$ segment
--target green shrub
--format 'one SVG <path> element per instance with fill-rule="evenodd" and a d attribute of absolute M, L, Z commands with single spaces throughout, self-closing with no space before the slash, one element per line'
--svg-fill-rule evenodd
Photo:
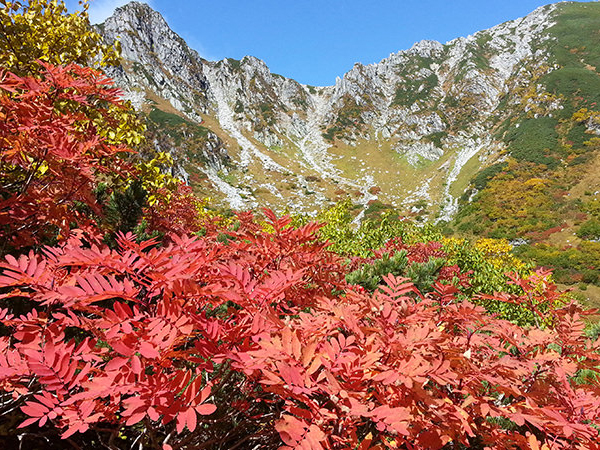
<path fill-rule="evenodd" d="M 567 140 L 570 142 L 574 149 L 580 149 L 584 147 L 584 142 L 590 140 L 590 135 L 585 132 L 587 128 L 585 124 L 577 124 L 573 126 L 567 135 Z"/>
<path fill-rule="evenodd" d="M 157 108 L 153 108 L 148 117 L 154 122 L 161 125 L 167 125 L 174 126 L 192 123 L 178 115 L 171 113 L 166 112 Z"/>
<path fill-rule="evenodd" d="M 577 232 L 577 236 L 582 239 L 589 240 L 593 240 L 600 239 L 600 222 L 597 218 L 593 218 L 588 220 L 582 224 Z"/>
<path fill-rule="evenodd" d="M 505 141 L 509 144 L 512 156 L 518 161 L 525 161 L 540 164 L 544 164 L 552 169 L 558 165 L 558 160 L 552 154 L 558 145 L 558 134 L 555 128 L 559 123 L 555 118 L 545 117 L 541 117 L 536 119 L 528 119 L 521 122 L 518 128 L 514 127 L 508 131 L 505 137 Z"/>
<path fill-rule="evenodd" d="M 582 272 L 582 281 L 585 283 L 591 284 L 595 284 L 598 282 L 599 276 L 598 271 L 596 270 L 591 269 L 587 269 Z"/>
<path fill-rule="evenodd" d="M 409 106 L 418 101 L 429 98 L 432 90 L 438 85 L 439 80 L 436 74 L 433 73 L 425 79 L 408 79 L 406 80 L 396 88 L 395 97 L 391 105 L 398 105 Z"/>
<path fill-rule="evenodd" d="M 564 67 L 547 74 L 542 80 L 548 92 L 558 96 L 562 96 L 569 99 L 584 99 L 589 103 L 600 102 L 600 78 L 598 75 L 584 67 Z M 565 108 L 559 113 L 562 118 L 569 118 L 579 107 L 581 101 L 576 101 L 569 102 L 563 102 Z"/>
<path fill-rule="evenodd" d="M 391 273 L 396 276 L 404 275 L 408 264 L 407 251 L 401 251 L 396 253 L 391 257 L 387 253 L 380 259 L 376 260 L 371 264 L 365 264 L 359 269 L 350 273 L 346 277 L 346 281 L 351 284 L 359 285 L 369 291 L 373 291 L 383 282 L 383 277 Z"/>
<path fill-rule="evenodd" d="M 471 182 L 474 188 L 478 190 L 484 189 L 488 182 L 497 175 L 506 169 L 508 163 L 502 162 L 504 163 L 497 163 L 487 167 L 478 172 L 478 174 L 473 178 Z"/>

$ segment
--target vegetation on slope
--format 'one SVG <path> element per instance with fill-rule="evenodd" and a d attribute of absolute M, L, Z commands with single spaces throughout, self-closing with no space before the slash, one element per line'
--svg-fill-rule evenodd
<path fill-rule="evenodd" d="M 164 171 L 172 160 L 160 151 L 152 160 L 141 160 L 130 147 L 144 130 L 101 72 L 73 63 L 62 66 L 44 63 L 23 78 L 4 72 L 0 78 L 0 236 L 11 245 L 0 249 L 0 437 L 7 448 L 28 448 L 151 449 L 234 448 L 338 450 L 429 449 L 600 449 L 598 375 L 600 340 L 588 340 L 582 318 L 591 314 L 558 290 L 547 271 L 534 271 L 512 255 L 507 241 L 444 238 L 434 226 L 419 227 L 386 213 L 353 227 L 348 202 L 323 212 L 317 223 L 263 211 L 263 219 L 244 211 L 230 218 L 214 214 L 182 182 Z M 149 115 L 178 131 L 190 124 L 161 111 Z M 121 219 L 118 228 L 104 213 L 115 199 Z M 596 219 L 600 209 L 595 198 L 584 207 Z M 581 237 L 594 236 L 598 228 L 589 221 Z M 11 7 L 16 16 L 28 12 L 28 3 Z M 527 170 L 538 170 L 535 162 L 528 162 Z M 543 190 L 544 182 L 530 185 Z"/>
<path fill-rule="evenodd" d="M 600 31 L 600 6 L 595 3 L 565 3 L 557 6 L 555 25 L 548 30 L 548 39 L 539 44 L 548 53 L 550 66 L 540 68 L 531 79 L 529 86 L 516 91 L 517 99 L 511 102 L 523 108 L 505 120 L 500 136 L 506 144 L 510 155 L 508 160 L 494 164 L 475 176 L 472 181 L 473 191 L 464 197 L 475 193 L 472 203 L 464 205 L 456 220 L 456 229 L 465 233 L 482 234 L 497 238 L 524 239 L 528 244 L 518 247 L 521 257 L 534 261 L 538 264 L 557 269 L 554 274 L 560 282 L 569 284 L 580 283 L 598 283 L 600 264 L 596 247 L 593 217 L 588 207 L 589 196 L 584 196 L 574 188 L 582 182 L 589 171 L 593 171 L 600 147 L 600 140 L 596 135 L 600 121 L 600 75 L 597 69 L 600 59 L 597 42 Z M 572 237 L 563 240 L 552 238 L 554 234 Z"/>

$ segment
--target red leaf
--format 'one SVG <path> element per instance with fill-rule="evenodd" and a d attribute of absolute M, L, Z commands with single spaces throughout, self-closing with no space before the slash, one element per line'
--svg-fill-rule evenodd
<path fill-rule="evenodd" d="M 190 432 L 193 432 L 195 429 L 197 424 L 197 420 L 196 411 L 192 408 L 188 408 L 185 414 L 186 414 L 186 420 L 187 426 Z"/>
<path fill-rule="evenodd" d="M 131 359 L 131 364 L 133 372 L 137 375 L 140 375 L 142 372 L 142 366 L 140 360 L 137 355 L 134 355 Z"/>
<path fill-rule="evenodd" d="M 40 419 L 37 417 L 33 417 L 35 418 L 31 418 L 27 419 L 20 424 L 17 428 L 23 428 L 32 424 L 38 421 Z"/>
<path fill-rule="evenodd" d="M 154 347 L 151 343 L 142 341 L 139 346 L 139 351 L 141 355 L 145 357 L 150 359 L 155 358 L 157 358 L 161 355 L 159 353 Z"/>
<path fill-rule="evenodd" d="M 129 360 L 129 358 L 125 358 L 117 357 L 118 358 L 114 358 L 107 363 L 104 369 L 105 371 L 110 372 L 114 370 L 118 370 L 126 364 Z"/>
<path fill-rule="evenodd" d="M 204 403 L 195 407 L 196 412 L 201 415 L 209 415 L 215 412 L 217 408 L 217 406 L 213 404 L 208 403 Z"/>
<path fill-rule="evenodd" d="M 186 425 L 186 421 L 187 419 L 186 415 L 182 413 L 181 413 L 177 415 L 176 424 L 176 430 L 178 434 L 181 434 Z"/>
<path fill-rule="evenodd" d="M 29 416 L 34 417 L 41 417 L 45 415 L 50 409 L 46 406 L 39 403 L 33 402 L 27 402 L 26 404 L 20 407 L 21 411 Z"/>
<path fill-rule="evenodd" d="M 133 414 L 128 418 L 125 424 L 126 426 L 130 426 L 135 424 L 143 420 L 146 415 L 146 411 L 142 411 Z"/>
<path fill-rule="evenodd" d="M 149 407 L 147 412 L 149 417 L 152 421 L 158 421 L 160 417 L 160 415 L 156 410 L 154 407 Z"/>

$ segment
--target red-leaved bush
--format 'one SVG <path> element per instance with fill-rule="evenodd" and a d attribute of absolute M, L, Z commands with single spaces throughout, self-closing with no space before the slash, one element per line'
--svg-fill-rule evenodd
<path fill-rule="evenodd" d="M 0 236 L 3 254 L 50 240 L 60 232 L 65 242 L 17 257 L 8 255 L 0 265 L 0 438 L 25 448 L 57 447 L 54 429 L 76 448 L 231 449 L 516 449 L 599 449 L 600 388 L 597 377 L 600 341 L 586 340 L 582 316 L 590 314 L 574 303 L 561 307 L 560 294 L 542 271 L 527 279 L 512 278 L 522 294 L 501 293 L 479 299 L 505 302 L 531 311 L 540 327 L 522 327 L 498 318 L 464 298 L 470 275 L 453 266 L 442 266 L 446 256 L 437 242 L 409 245 L 393 239 L 371 257 L 346 262 L 317 238 L 318 224 L 292 228 L 290 219 L 266 211 L 267 227 L 248 213 L 238 213 L 235 231 L 197 213 L 202 207 L 189 188 L 157 192 L 158 200 L 146 213 L 149 230 L 166 233 L 165 240 L 138 242 L 133 234 L 120 234 L 114 248 L 103 244 L 88 213 L 100 211 L 94 193 L 100 181 L 134 175 L 118 156 L 125 146 L 108 144 L 125 132 L 116 111 L 124 106 L 110 80 L 95 70 L 72 65 L 57 67 L 42 64 L 44 72 L 33 78 L 0 73 Z M 408 280 L 389 275 L 373 294 L 346 282 L 349 271 L 406 251 L 406 261 L 422 291 Z M 203 229 L 205 237 L 190 237 L 189 233 Z"/>
<path fill-rule="evenodd" d="M 145 218 L 148 231 L 155 231 L 160 233 L 183 234 L 188 234 L 195 233 L 203 229 L 208 232 L 215 231 L 220 221 L 221 217 L 212 217 L 205 212 L 206 202 L 195 195 L 191 187 L 180 181 L 172 190 L 165 188 L 158 189 L 153 195 L 156 199 L 154 203 L 146 208 L 145 213 Z"/>
<path fill-rule="evenodd" d="M 574 303 L 550 312 L 547 328 L 523 328 L 487 314 L 481 307 L 456 299 L 457 287 L 436 282 L 431 293 L 421 294 L 409 281 L 390 276 L 376 293 L 355 292 L 345 281 L 346 265 L 315 238 L 318 225 L 310 224 L 295 230 L 287 219 L 266 212 L 273 232 L 265 232 L 248 214 L 238 216 L 242 226 L 224 242 L 213 234 L 200 238 L 170 235 L 170 244 L 160 247 L 153 241 L 136 243 L 133 235 L 120 236 L 117 250 L 90 246 L 75 236 L 59 247 L 45 249 L 42 254 L 6 258 L 0 278 L 2 333 L 0 339 L 1 412 L 21 409 L 23 427 L 56 425 L 65 439 L 92 432 L 107 448 L 129 448 L 139 443 L 143 448 L 188 449 L 278 448 L 283 449 L 451 449 L 466 448 L 597 449 L 600 394 L 597 379 L 590 374 L 587 384 L 577 384 L 572 377 L 584 370 L 597 371 L 599 343 L 584 338 L 583 310 Z M 555 300 L 560 294 L 541 272 L 528 280 L 515 279 L 526 294 L 503 299 L 528 306 L 533 295 Z"/>
<path fill-rule="evenodd" d="M 20 77 L 0 70 L 0 240 L 16 248 L 42 242 L 58 234 L 66 236 L 74 223 L 81 228 L 95 225 L 89 218 L 90 212 L 100 213 L 94 191 L 101 179 L 128 176 L 133 172 L 118 155 L 128 149 L 123 145 L 112 145 L 99 135 L 99 127 L 118 129 L 120 117 L 112 109 L 126 108 L 120 97 L 120 92 L 102 72 L 74 64 L 58 67 L 40 62 L 44 70 L 38 77 Z"/>

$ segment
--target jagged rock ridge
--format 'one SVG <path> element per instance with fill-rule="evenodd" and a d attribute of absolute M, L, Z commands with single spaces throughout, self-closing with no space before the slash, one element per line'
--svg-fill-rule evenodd
<path fill-rule="evenodd" d="M 171 30 L 160 14 L 144 4 L 133 2 L 118 9 L 99 29 L 108 41 L 120 39 L 124 64 L 110 73 L 138 108 L 151 106 L 170 109 L 209 128 L 222 140 L 221 154 L 231 160 L 225 165 L 210 157 L 197 167 L 204 175 L 204 181 L 197 186 L 200 191 L 218 190 L 232 208 L 243 208 L 263 205 L 279 208 L 286 206 L 302 211 L 310 211 L 350 193 L 366 206 L 377 199 L 407 209 L 417 202 L 429 204 L 429 213 L 448 220 L 456 210 L 456 198 L 466 189 L 466 182 L 476 170 L 501 157 L 505 145 L 494 133 L 496 125 L 521 106 L 506 101 L 516 86 L 530 83 L 532 72 L 553 70 L 545 43 L 554 37 L 548 32 L 555 20 L 557 5 L 541 7 L 525 17 L 443 44 L 432 41 L 420 41 L 408 50 L 392 54 L 377 64 L 363 65 L 358 63 L 332 86 L 312 87 L 270 72 L 265 63 L 249 55 L 240 61 L 229 59 L 216 62 L 204 60 Z"/>

